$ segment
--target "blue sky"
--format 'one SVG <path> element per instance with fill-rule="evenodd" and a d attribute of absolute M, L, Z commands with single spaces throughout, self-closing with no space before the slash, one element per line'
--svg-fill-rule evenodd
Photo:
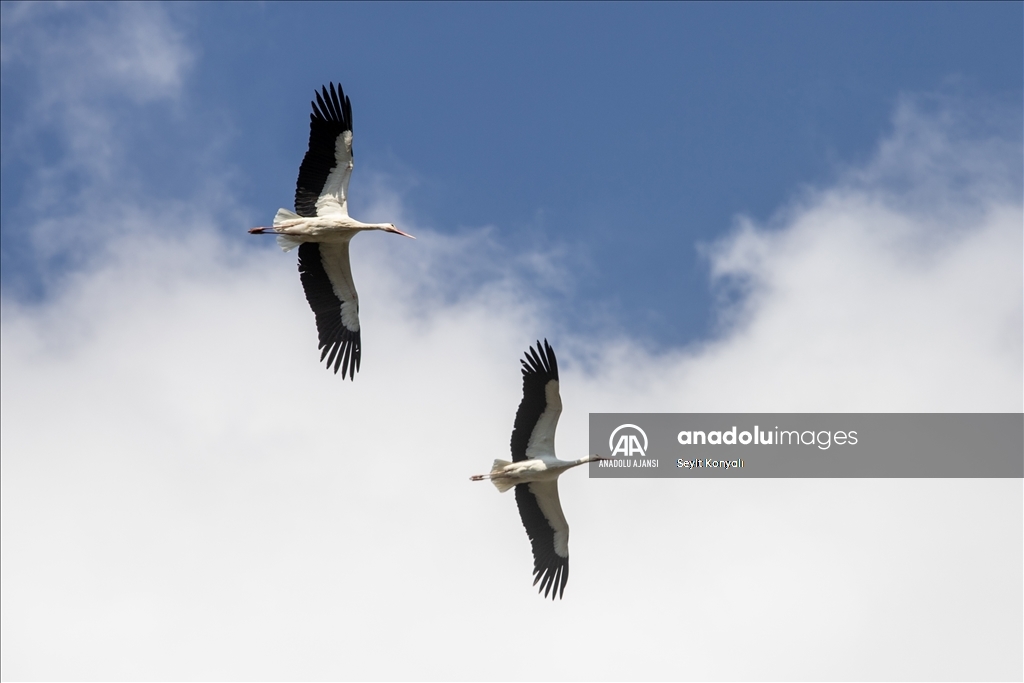
<path fill-rule="evenodd" d="M 530 549 L 511 497 L 467 480 L 507 453 L 521 382 L 518 359 L 533 340 L 548 337 L 558 354 L 564 407 L 555 446 L 565 460 L 585 455 L 590 412 L 1019 412 L 1024 410 L 1024 184 L 1021 4 L 195 4 L 2 4 L 0 395 L 1 678 L 10 679 L 876 680 L 1021 678 L 1024 673 L 1024 493 L 1018 480 L 855 479 L 599 480 L 571 471 L 558 484 L 571 531 L 572 576 L 561 603 L 543 602 L 530 585 Z M 245 232 L 291 204 L 313 89 L 339 79 L 353 99 L 356 161 L 349 206 L 357 219 L 393 222 L 419 239 L 367 234 L 351 246 L 364 343 L 360 375 L 345 383 L 318 365 L 314 325 L 290 255 Z M 537 630 L 558 635 L 561 650 L 494 659 Z"/>
<path fill-rule="evenodd" d="M 491 226 L 497 244 L 510 255 L 527 250 L 553 250 L 564 278 L 546 293 L 569 328 L 599 334 L 631 332 L 659 349 L 692 342 L 714 332 L 715 313 L 706 260 L 697 248 L 733 231 L 738 214 L 766 222 L 808 186 L 821 186 L 872 155 L 902 95 L 994 100 L 1010 109 L 1010 130 L 1019 130 L 1022 74 L 1021 5 L 1012 3 L 935 4 L 615 5 L 327 5 L 315 4 L 203 5 L 164 9 L 192 57 L 176 100 L 144 102 L 118 126 L 138 191 L 167 201 L 201 191 L 209 173 L 232 173 L 225 190 L 251 221 L 265 222 L 279 206 L 290 206 L 296 170 L 305 146 L 307 109 L 312 90 L 330 79 L 344 83 L 355 106 L 357 169 L 353 181 L 352 212 L 359 217 L 372 177 L 385 178 L 420 222 L 445 235 Z M 11 148 L 24 125 L 33 79 L 15 56 L 5 71 L 3 202 L 3 283 L 37 282 L 20 249 L 23 241 L 7 227 L 35 210 L 28 183 L 41 148 L 57 155 L 65 141 L 52 127 L 40 126 L 31 145 Z M 44 21 L 57 36 L 76 20 L 53 11 Z M 98 95 L 111 106 L 124 107 L 114 91 Z"/>

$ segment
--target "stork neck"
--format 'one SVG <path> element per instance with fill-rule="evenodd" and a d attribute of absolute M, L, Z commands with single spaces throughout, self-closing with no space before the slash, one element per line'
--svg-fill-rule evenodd
<path fill-rule="evenodd" d="M 365 223 L 354 219 L 350 219 L 351 228 L 362 230 L 383 230 L 387 228 L 392 228 L 391 224 L 383 223 Z"/>

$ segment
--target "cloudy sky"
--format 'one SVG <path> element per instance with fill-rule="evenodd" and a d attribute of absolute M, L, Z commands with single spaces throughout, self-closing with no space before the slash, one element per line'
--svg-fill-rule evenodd
<path fill-rule="evenodd" d="M 2 300 L 2 678 L 7 679 L 1021 679 L 1023 653 L 1024 491 L 1020 480 L 591 480 L 580 470 L 562 477 L 562 501 L 572 528 L 573 573 L 562 602 L 541 601 L 530 584 L 531 557 L 512 497 L 467 480 L 506 453 L 520 388 L 518 357 L 534 339 L 549 338 L 559 355 L 564 410 L 556 446 L 564 459 L 585 454 L 589 412 L 1019 412 L 1024 410 L 1022 14 L 1021 4 L 781 5 L 45 5 L 2 3 Z M 291 255 L 244 231 L 291 204 L 313 88 L 340 80 L 354 103 L 356 161 L 350 211 L 362 220 L 394 222 L 417 241 L 372 233 L 352 244 L 363 326 L 363 370 L 349 383 L 317 365 L 316 336 Z"/>

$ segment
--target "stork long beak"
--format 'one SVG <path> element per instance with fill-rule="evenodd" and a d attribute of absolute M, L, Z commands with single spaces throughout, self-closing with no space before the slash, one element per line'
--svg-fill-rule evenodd
<path fill-rule="evenodd" d="M 396 228 L 393 226 L 389 228 L 385 228 L 386 231 L 391 232 L 407 237 L 411 239 L 416 239 L 415 237 Z"/>

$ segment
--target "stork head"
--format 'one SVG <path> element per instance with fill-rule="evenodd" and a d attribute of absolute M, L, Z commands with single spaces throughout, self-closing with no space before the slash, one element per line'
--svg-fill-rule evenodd
<path fill-rule="evenodd" d="M 381 229 L 388 232 L 398 234 L 415 240 L 415 237 L 398 229 L 394 224 L 388 224 Z"/>

